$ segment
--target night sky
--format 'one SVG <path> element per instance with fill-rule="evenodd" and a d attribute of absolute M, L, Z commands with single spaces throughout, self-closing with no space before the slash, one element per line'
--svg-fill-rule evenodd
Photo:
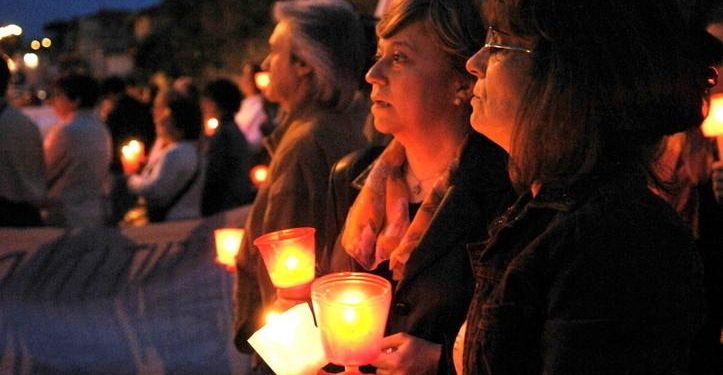
<path fill-rule="evenodd" d="M 49 22 L 57 20 L 65 20 L 75 17 L 94 13 L 101 9 L 139 9 L 160 3 L 160 0 L 0 0 L 0 26 L 15 23 L 22 27 L 24 40 L 43 37 L 43 25 Z"/>

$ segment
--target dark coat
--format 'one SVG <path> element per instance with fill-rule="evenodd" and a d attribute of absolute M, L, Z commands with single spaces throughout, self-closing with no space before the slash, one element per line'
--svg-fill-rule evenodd
<path fill-rule="evenodd" d="M 451 351 L 454 340 L 464 319 L 474 286 L 469 260 L 465 246 L 469 242 L 479 241 L 486 238 L 486 226 L 514 201 L 514 194 L 507 173 L 507 157 L 503 150 L 483 136 L 473 133 L 461 154 L 459 168 L 451 177 L 451 185 L 446 193 L 438 210 L 418 246 L 407 262 L 403 279 L 396 284 L 387 326 L 387 334 L 402 332 L 442 345 L 443 351 L 440 366 L 440 373 L 452 372 Z M 327 228 L 342 228 L 345 215 L 358 193 L 359 185 L 353 185 L 345 168 L 335 168 L 331 181 L 331 191 L 334 195 L 334 205 L 328 204 L 337 222 L 328 224 Z M 337 244 L 332 251 L 330 245 L 324 257 L 327 261 L 323 273 L 352 270 L 365 271 Z M 352 162 L 346 167 L 352 170 L 360 170 L 371 162 L 371 158 L 359 155 L 362 165 Z M 374 272 L 391 279 L 385 262 Z"/>
<path fill-rule="evenodd" d="M 672 209 L 649 190 L 643 177 L 631 174 L 590 178 L 571 188 L 544 187 L 534 199 L 528 194 L 523 196 L 493 230 L 488 245 L 470 246 L 477 284 L 468 315 L 464 355 L 465 374 L 688 374 L 691 343 L 703 316 L 702 264 L 690 233 Z"/>
<path fill-rule="evenodd" d="M 206 157 L 206 170 L 202 198 L 201 211 L 203 216 L 208 216 L 226 210 L 250 203 L 253 199 L 254 189 L 249 177 L 250 163 L 250 153 L 248 144 L 244 136 L 230 117 L 222 121 L 216 131 L 208 140 L 208 145 Z"/>
<path fill-rule="evenodd" d="M 368 102 L 358 94 L 353 103 L 341 111 L 310 107 L 305 108 L 300 112 L 289 115 L 267 139 L 266 143 L 271 159 L 268 178 L 257 194 L 245 225 L 246 233 L 238 260 L 236 295 L 236 327 L 235 344 L 241 351 L 250 352 L 251 348 L 246 341 L 263 323 L 263 308 L 273 303 L 276 297 L 275 291 L 259 253 L 252 244 L 255 239 L 269 232 L 296 227 L 316 227 L 317 252 L 325 240 L 326 190 L 332 165 L 345 155 L 355 150 L 364 148 L 368 145 L 361 129 L 368 112 Z"/>

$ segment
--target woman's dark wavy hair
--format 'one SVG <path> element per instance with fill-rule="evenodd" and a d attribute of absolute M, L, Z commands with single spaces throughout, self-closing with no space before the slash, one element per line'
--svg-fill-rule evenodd
<path fill-rule="evenodd" d="M 645 173 L 653 184 L 658 182 L 651 165 L 658 151 L 662 137 L 700 125 L 704 118 L 703 109 L 708 97 L 710 65 L 722 56 L 720 44 L 704 31 L 693 6 L 686 6 L 685 1 L 667 0 L 486 0 L 482 11 L 488 23 L 496 28 L 535 40 L 529 84 L 523 97 L 512 140 L 510 171 L 513 182 L 518 189 L 528 189 L 533 182 L 548 183 L 553 182 L 570 183 L 592 173 L 615 173 L 632 170 Z"/>

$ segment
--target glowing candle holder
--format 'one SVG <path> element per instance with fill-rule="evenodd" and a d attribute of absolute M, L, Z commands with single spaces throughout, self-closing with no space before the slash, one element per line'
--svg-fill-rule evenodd
<path fill-rule="evenodd" d="M 266 234 L 256 239 L 253 243 L 260 251 L 271 280 L 276 288 L 280 297 L 288 299 L 305 300 L 309 298 L 310 284 L 315 275 L 315 228 L 301 227 L 282 230 Z"/>
<path fill-rule="evenodd" d="M 391 283 L 385 279 L 375 275 L 364 273 L 345 272 L 332 274 L 316 279 L 312 285 L 311 297 L 327 357 L 330 362 L 345 366 L 348 372 L 358 372 L 358 367 L 373 362 L 381 351 L 381 343 L 384 333 L 391 300 Z"/>
<path fill-rule="evenodd" d="M 230 272 L 235 272 L 236 268 L 236 257 L 239 251 L 245 232 L 243 229 L 231 228 L 221 228 L 214 231 L 215 244 L 217 257 L 216 257 L 215 261 L 226 268 Z"/>
<path fill-rule="evenodd" d="M 123 169 L 126 174 L 130 174 L 135 173 L 139 170 L 145 154 L 145 145 L 141 142 L 134 139 L 125 144 L 121 148 L 121 161 Z"/>

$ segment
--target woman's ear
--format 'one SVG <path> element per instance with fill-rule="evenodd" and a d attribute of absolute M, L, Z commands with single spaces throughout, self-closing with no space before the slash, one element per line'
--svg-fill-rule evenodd
<path fill-rule="evenodd" d="M 310 65 L 309 65 L 303 60 L 297 57 L 292 61 L 294 71 L 295 71 L 297 76 L 300 77 L 307 76 L 305 75 L 310 75 L 313 71 L 313 70 Z"/>

